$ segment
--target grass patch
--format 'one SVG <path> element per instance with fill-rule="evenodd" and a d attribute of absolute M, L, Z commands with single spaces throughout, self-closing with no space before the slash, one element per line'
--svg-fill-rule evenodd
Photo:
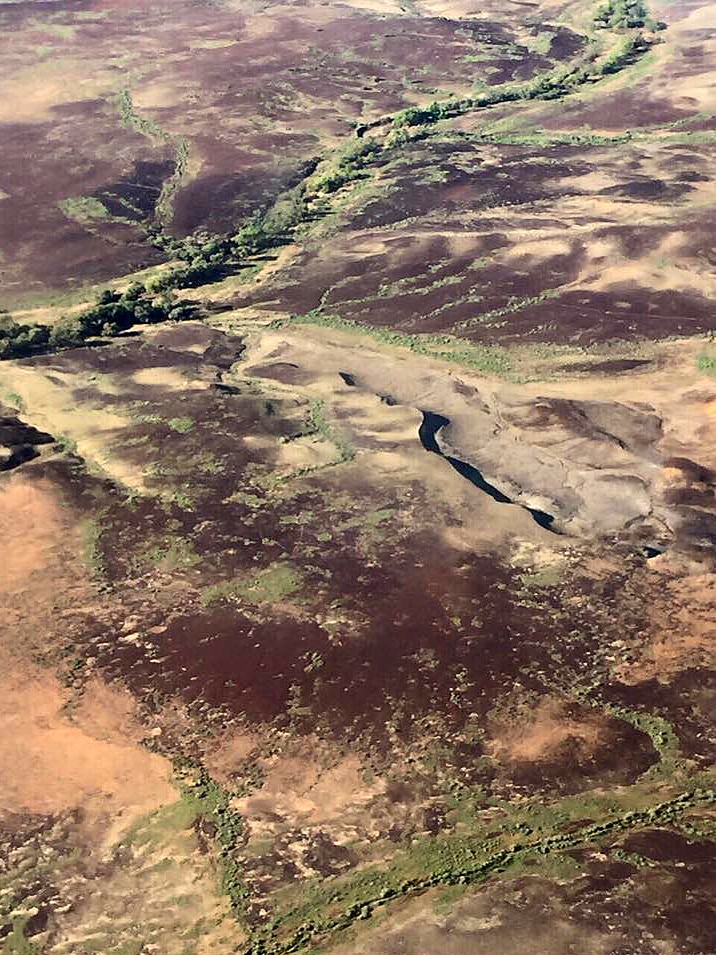
<path fill-rule="evenodd" d="M 278 438 L 280 443 L 289 443 L 298 439 L 312 436 L 333 444 L 338 452 L 338 457 L 331 464 L 343 463 L 352 460 L 355 456 L 355 448 L 345 434 L 334 426 L 329 417 L 325 402 L 319 399 L 312 398 L 309 402 L 308 414 L 304 424 L 299 432 Z M 311 467 L 300 469 L 289 476 L 292 478 L 325 467 L 324 464 L 317 467 Z"/>
<path fill-rule="evenodd" d="M 505 305 L 463 321 L 454 327 L 462 329 L 466 329 L 479 324 L 492 324 L 497 320 L 518 312 L 526 308 L 533 307 L 558 296 L 561 289 L 547 289 L 537 295 L 522 298 L 512 297 Z"/>
<path fill-rule="evenodd" d="M 10 407 L 20 412 L 24 409 L 24 402 L 21 396 L 13 392 L 2 392 L 2 401 Z"/>
<path fill-rule="evenodd" d="M 562 567 L 555 564 L 555 566 L 544 568 L 531 573 L 521 575 L 521 580 L 524 585 L 531 588 L 535 588 L 555 586 L 560 582 L 562 575 Z"/>
<path fill-rule="evenodd" d="M 333 426 L 327 415 L 325 403 L 317 399 L 311 399 L 307 435 L 314 434 L 331 443 L 336 447 L 339 453 L 339 457 L 341 462 L 352 460 L 355 456 L 355 449 L 347 438 Z"/>
<path fill-rule="evenodd" d="M 257 605 L 279 602 L 301 590 L 303 582 L 300 572 L 289 562 L 276 562 L 256 574 L 252 579 L 246 580 L 225 581 L 206 588 L 203 593 L 202 600 L 205 606 L 227 599 L 238 599 L 248 604 Z"/>
<path fill-rule="evenodd" d="M 76 221 L 81 222 L 99 221 L 111 218 L 109 211 L 99 199 L 89 196 L 81 196 L 68 198 L 58 203 L 59 209 L 69 218 Z"/>
<path fill-rule="evenodd" d="M 195 466 L 202 474 L 208 476 L 222 473 L 224 469 L 224 465 L 220 459 L 209 451 L 201 451 L 195 458 Z"/>
<path fill-rule="evenodd" d="M 224 503 L 234 503 L 248 507 L 252 511 L 257 510 L 265 506 L 266 502 L 264 497 L 242 490 L 237 490 L 228 497 Z"/>
<path fill-rule="evenodd" d="M 169 419 L 167 423 L 170 429 L 181 434 L 185 434 L 191 431 L 194 427 L 194 421 L 188 417 L 174 417 L 176 418 Z"/>
<path fill-rule="evenodd" d="M 451 335 L 433 335 L 407 334 L 344 319 L 337 315 L 324 313 L 318 310 L 306 314 L 276 321 L 270 327 L 277 328 L 289 324 L 310 324 L 367 336 L 379 343 L 408 349 L 416 354 L 457 364 L 488 374 L 508 376 L 512 369 L 512 363 L 506 350 L 497 346 L 486 346 L 468 343 Z"/>
<path fill-rule="evenodd" d="M 701 372 L 709 376 L 716 377 L 716 355 L 702 354 L 697 357 L 696 362 L 697 369 Z"/>
<path fill-rule="evenodd" d="M 41 949 L 25 936 L 25 928 L 29 919 L 23 917 L 13 919 L 11 934 L 5 938 L 2 949 L 2 955 L 41 955 Z"/>
<path fill-rule="evenodd" d="M 149 549 L 145 557 L 151 565 L 167 572 L 176 571 L 192 567 L 199 563 L 201 558 L 194 550 L 190 542 L 183 540 L 177 540 L 165 545 L 157 545 Z"/>
<path fill-rule="evenodd" d="M 164 499 L 168 504 L 173 503 L 177 505 L 181 510 L 189 512 L 194 511 L 196 505 L 196 501 L 194 497 L 190 492 L 183 490 L 176 490 L 165 494 Z"/>

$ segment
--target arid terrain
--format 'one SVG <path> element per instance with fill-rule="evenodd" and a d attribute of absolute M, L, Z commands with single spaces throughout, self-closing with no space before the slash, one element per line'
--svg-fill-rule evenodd
<path fill-rule="evenodd" d="M 460 0 L 356 0 L 337 2 L 14 0 L 0 4 L 0 532 L 0 954 L 30 955 L 715 955 L 716 794 L 714 729 L 716 605 L 716 4 L 705 2 L 494 0 L 478 8 Z"/>

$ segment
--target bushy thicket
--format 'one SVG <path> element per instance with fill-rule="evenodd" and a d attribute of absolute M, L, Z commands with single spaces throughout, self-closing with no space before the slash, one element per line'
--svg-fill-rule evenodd
<path fill-rule="evenodd" d="M 579 63 L 566 66 L 523 83 L 506 84 L 484 91 L 473 97 L 433 102 L 423 107 L 411 107 L 400 112 L 393 118 L 393 127 L 398 130 L 408 127 L 427 125 L 463 114 L 467 111 L 520 100 L 542 100 L 557 99 L 570 94 L 587 82 L 595 82 L 605 75 L 617 72 L 649 48 L 649 44 L 640 33 L 624 36 L 602 61 L 596 62 L 594 52 L 585 54 Z"/>
<path fill-rule="evenodd" d="M 181 264 L 164 271 L 144 284 L 134 283 L 123 293 L 107 290 L 102 292 L 96 304 L 78 314 L 64 317 L 53 326 L 18 323 L 8 316 L 0 316 L 0 358 L 22 357 L 44 351 L 77 346 L 96 336 L 112 337 L 136 324 L 152 324 L 167 320 L 182 320 L 195 314 L 196 306 L 188 302 L 175 300 L 170 293 L 176 289 L 197 287 L 223 278 L 238 271 L 249 258 L 283 245 L 290 240 L 297 227 L 309 218 L 308 203 L 317 194 L 337 188 L 338 179 L 355 178 L 357 167 L 374 149 L 368 142 L 352 148 L 338 165 L 333 180 L 328 176 L 312 177 L 316 164 L 308 165 L 308 179 L 281 195 L 267 212 L 254 214 L 236 232 L 220 237 L 201 230 L 186 238 L 175 239 L 159 231 L 152 234 L 152 241 L 174 259 L 180 260 Z"/>
<path fill-rule="evenodd" d="M 283 194 L 268 212 L 255 214 L 235 232 L 224 236 L 213 235 L 201 230 L 186 238 L 175 239 L 162 233 L 154 233 L 153 240 L 169 257 L 181 260 L 183 264 L 168 270 L 148 283 L 149 292 L 163 292 L 180 288 L 191 288 L 218 281 L 240 270 L 247 258 L 281 246 L 290 238 L 297 225 L 304 221 L 307 213 L 305 187 L 300 185 Z"/>
<path fill-rule="evenodd" d="M 364 169 L 374 159 L 381 149 L 380 144 L 370 139 L 355 140 L 338 158 L 336 162 L 310 179 L 307 184 L 308 194 L 313 197 L 333 193 L 348 183 L 365 177 Z"/>
<path fill-rule="evenodd" d="M 220 237 L 200 230 L 187 238 L 175 239 L 157 231 L 153 236 L 153 242 L 172 258 L 181 260 L 182 264 L 166 271 L 147 285 L 150 292 L 166 292 L 173 289 L 196 287 L 221 280 L 245 266 L 247 259 L 283 246 L 293 238 L 297 228 L 311 218 L 310 205 L 313 200 L 334 192 L 349 182 L 364 177 L 363 168 L 381 148 L 375 141 L 368 140 L 361 142 L 353 142 L 334 164 L 316 173 L 317 162 L 313 161 L 304 168 L 305 178 L 296 186 L 283 193 L 266 212 L 253 214 L 237 231 Z"/>
<path fill-rule="evenodd" d="M 342 186 L 365 177 L 365 168 L 376 160 L 384 146 L 365 136 L 371 126 L 360 126 L 356 138 L 334 161 L 319 168 L 315 159 L 303 170 L 302 182 L 282 195 L 267 212 L 255 214 L 235 232 L 220 237 L 201 230 L 186 238 L 176 239 L 159 230 L 152 234 L 153 242 L 169 256 L 182 262 L 144 284 L 134 283 L 124 292 L 104 291 L 95 305 L 78 314 L 64 317 L 55 325 L 17 323 L 7 315 L 0 315 L 0 358 L 22 357 L 50 349 L 76 346 L 95 336 L 112 337 L 136 324 L 148 324 L 191 317 L 197 308 L 193 304 L 174 300 L 170 293 L 176 289 L 196 287 L 220 280 L 244 267 L 247 259 L 286 244 L 295 234 L 298 227 L 312 218 L 312 203 L 339 190 Z M 579 62 L 525 82 L 502 85 L 467 98 L 456 98 L 408 108 L 395 115 L 385 146 L 390 148 L 415 135 L 406 131 L 410 127 L 427 126 L 474 109 L 520 100 L 555 99 L 569 94 L 583 84 L 620 70 L 650 46 L 640 33 L 630 33 L 599 62 L 593 50 L 584 54 Z M 594 20 L 606 27 L 661 29 L 665 25 L 650 20 L 644 0 L 607 0 L 599 8 Z"/>
<path fill-rule="evenodd" d="M 614 48 L 601 64 L 601 73 L 605 75 L 616 73 L 623 69 L 626 65 L 648 49 L 648 45 L 640 33 L 635 36 L 625 36 L 620 44 Z"/>
<path fill-rule="evenodd" d="M 124 293 L 104 290 L 95 305 L 77 314 L 63 317 L 55 325 L 17 323 L 8 315 L 0 316 L 0 358 L 12 358 L 23 357 L 44 351 L 79 346 L 92 337 L 112 337 L 136 324 L 154 324 L 168 320 L 184 320 L 195 315 L 196 306 L 188 302 L 178 301 L 166 295 L 151 294 L 142 283 L 133 283 Z"/>
<path fill-rule="evenodd" d="M 15 322 L 9 315 L 0 315 L 0 358 L 23 357 L 45 348 L 49 339 L 49 327 L 39 324 L 23 324 Z"/>
<path fill-rule="evenodd" d="M 599 27 L 606 28 L 626 29 L 643 28 L 652 31 L 665 29 L 666 24 L 661 21 L 654 20 L 650 15 L 648 8 L 644 0 L 607 0 L 598 7 L 594 17 L 595 22 Z"/>

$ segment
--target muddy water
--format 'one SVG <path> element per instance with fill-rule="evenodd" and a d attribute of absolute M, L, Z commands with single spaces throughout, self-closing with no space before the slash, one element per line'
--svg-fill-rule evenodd
<path fill-rule="evenodd" d="M 458 473 L 481 491 L 487 494 L 496 502 L 502 504 L 516 504 L 513 500 L 487 481 L 478 469 L 466 462 L 445 454 L 440 447 L 436 436 L 438 431 L 449 423 L 449 419 L 437 413 L 422 410 L 423 420 L 419 428 L 418 435 L 423 446 L 426 450 L 444 457 Z M 527 510 L 538 525 L 553 533 L 560 533 L 553 526 L 554 516 L 538 509 L 518 504 L 522 509 Z"/>

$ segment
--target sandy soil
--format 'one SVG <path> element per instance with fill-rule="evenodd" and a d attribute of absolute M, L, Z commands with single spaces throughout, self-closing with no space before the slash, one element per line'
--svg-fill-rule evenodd
<path fill-rule="evenodd" d="M 95 680 L 77 704 L 70 689 L 62 686 L 53 674 L 32 664 L 28 654 L 43 649 L 57 625 L 53 617 L 63 602 L 59 596 L 93 600 L 81 564 L 78 568 L 79 533 L 48 482 L 34 482 L 18 474 L 0 489 L 0 529 L 5 547 L 5 571 L 0 588 L 4 609 L 2 653 L 2 721 L 5 728 L 0 754 L 2 765 L 0 789 L 1 810 L 49 815 L 81 805 L 90 815 L 114 819 L 119 828 L 128 826 L 135 817 L 156 809 L 173 797 L 167 762 L 138 746 L 144 732 L 136 718 L 136 704 L 126 693 Z"/>
<path fill-rule="evenodd" d="M 8 448 L 0 477 L 0 724 L 0 949 L 64 955 L 207 955 L 312 952 L 448 955 L 632 952 L 683 955 L 714 951 L 712 793 L 716 563 L 716 382 L 712 373 L 714 313 L 713 4 L 695 0 L 655 10 L 670 23 L 661 43 L 633 68 L 560 101 L 526 101 L 468 114 L 387 149 L 360 177 L 311 207 L 316 216 L 256 268 L 189 294 L 208 308 L 203 319 L 142 329 L 113 341 L 0 364 L 3 436 Z M 53 319 L 93 294 L 84 285 L 158 262 L 145 232 L 183 143 L 190 153 L 167 224 L 175 234 L 230 227 L 301 179 L 304 161 L 351 138 L 354 123 L 483 85 L 527 79 L 577 55 L 592 15 L 581 3 L 491 4 L 479 11 L 456 0 L 265 6 L 229 2 L 212 14 L 191 1 L 142 7 L 94 2 L 82 12 L 59 5 L 39 21 L 25 3 L 3 6 L 6 164 L 0 171 L 0 276 L 23 318 Z M 108 217 L 88 220 L 80 196 L 105 203 Z"/>
<path fill-rule="evenodd" d="M 709 760 L 704 720 L 711 693 L 694 673 L 707 673 L 713 649 L 711 570 L 703 540 L 714 463 L 710 384 L 694 364 L 703 342 L 675 342 L 644 350 L 636 371 L 623 375 L 619 352 L 515 352 L 523 381 L 505 380 L 346 331 L 288 324 L 277 328 L 237 311 L 206 325 L 191 323 L 154 329 L 141 338 L 3 367 L 4 387 L 16 391 L 27 422 L 49 427 L 60 413 L 66 444 L 84 457 L 69 457 L 51 446 L 4 478 L 5 525 L 13 542 L 6 586 L 9 609 L 21 626 L 8 650 L 5 722 L 16 728 L 4 746 L 6 805 L 37 815 L 81 811 L 94 845 L 114 846 L 123 831 L 152 833 L 148 855 L 136 848 L 67 918 L 51 917 L 57 955 L 82 938 L 101 909 L 111 938 L 127 938 L 122 898 L 137 916 L 165 891 L 156 880 L 140 899 L 133 880 L 163 859 L 173 886 L 183 885 L 185 866 L 198 873 L 193 902 L 180 913 L 172 906 L 152 937 L 170 947 L 216 904 L 197 856 L 202 839 L 215 859 L 212 817 L 183 823 L 165 758 L 176 753 L 199 763 L 225 790 L 242 835 L 231 851 L 247 888 L 245 931 L 261 931 L 267 910 L 294 901 L 314 879 L 356 879 L 365 866 L 400 866 L 402 847 L 461 835 L 469 821 L 452 795 L 457 784 L 516 809 L 526 800 L 594 799 L 597 792 L 643 792 L 665 759 L 636 716 L 655 704 L 675 722 L 686 768 Z M 482 468 L 489 493 L 420 441 L 426 409 L 447 419 L 434 440 Z M 64 686 L 27 656 L 54 639 L 82 662 Z M 639 484 L 647 517 L 634 523 L 623 491 L 617 510 L 605 508 L 607 481 Z M 118 475 L 140 468 L 149 489 L 139 498 L 87 465 L 109 456 Z M 559 945 L 602 944 L 576 917 L 565 916 Z M 547 501 L 554 510 L 561 534 L 538 523 L 527 508 Z M 602 696 L 587 703 L 572 693 L 597 675 Z M 81 541 L 77 507 L 92 522 L 92 554 Z M 217 950 L 236 934 L 218 914 Z M 658 544 L 666 554 L 646 561 L 643 548 Z M 582 488 L 583 497 L 564 498 L 564 487 Z M 495 486 L 516 494 L 512 504 L 495 492 Z M 19 611 L 29 600 L 35 611 L 25 621 Z M 87 570 L 109 591 L 96 592 Z M 436 939 L 453 931 L 440 920 Z M 555 472 L 534 462 L 560 461 Z M 30 753 L 32 772 L 18 773 Z M 472 931 L 458 945 L 476 945 Z"/>
<path fill-rule="evenodd" d="M 179 952 L 183 933 L 211 916 L 219 929 L 208 928 L 198 953 L 221 952 L 225 906 L 214 895 L 212 878 L 191 839 L 145 849 L 141 859 L 117 856 L 117 846 L 130 830 L 177 803 L 170 761 L 144 747 L 152 732 L 141 719 L 136 700 L 124 689 L 93 675 L 91 659 L 81 691 L 35 660 L 66 648 L 78 623 L 101 611 L 84 563 L 81 533 L 74 514 L 50 482 L 22 471 L 5 478 L 0 489 L 0 525 L 4 546 L 4 572 L 0 584 L 0 721 L 4 727 L 0 744 L 0 852 L 5 860 L 6 840 L 20 820 L 40 820 L 39 835 L 25 844 L 25 868 L 3 865 L 10 909 L 2 908 L 0 922 L 7 916 L 42 927 L 49 921 L 52 931 L 44 936 L 43 952 L 80 951 L 108 925 L 107 944 L 137 941 L 137 924 L 154 924 L 147 938 L 159 936 L 164 952 Z M 151 870 L 158 864 L 172 876 L 169 894 Z M 41 860 L 49 881 L 25 883 Z M 175 912 L 174 898 L 183 890 L 184 908 Z"/>

